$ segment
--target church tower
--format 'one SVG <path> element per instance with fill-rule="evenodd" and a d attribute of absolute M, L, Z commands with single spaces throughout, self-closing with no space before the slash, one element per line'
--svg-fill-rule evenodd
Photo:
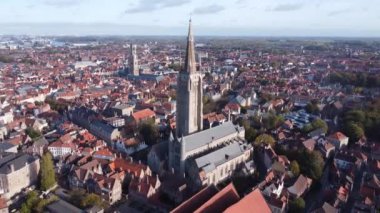
<path fill-rule="evenodd" d="M 131 43 L 130 48 L 130 52 L 131 50 L 129 61 L 129 68 L 130 74 L 135 75 L 133 76 L 138 76 L 139 74 L 139 69 L 138 64 L 137 53 L 136 49 L 137 49 L 136 45 L 132 45 Z"/>
<path fill-rule="evenodd" d="M 196 69 L 194 41 L 192 30 L 191 19 L 189 22 L 189 27 L 187 41 L 186 57 L 185 60 L 184 68 L 179 72 L 177 82 L 177 104 L 176 127 L 176 133 L 178 138 L 184 136 L 194 133 L 203 129 L 203 106 L 202 99 L 203 95 L 202 88 L 202 77 L 200 73 Z"/>

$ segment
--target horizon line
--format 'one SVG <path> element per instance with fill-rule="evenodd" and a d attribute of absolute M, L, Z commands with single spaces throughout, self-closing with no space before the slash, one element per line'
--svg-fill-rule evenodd
<path fill-rule="evenodd" d="M 355 36 L 325 35 L 219 35 L 213 34 L 215 35 L 200 34 L 202 35 L 195 35 L 195 37 L 201 37 L 205 38 L 207 37 L 230 38 L 261 38 L 266 39 L 273 38 L 282 39 L 280 38 L 287 39 L 296 39 L 309 38 L 320 39 L 318 38 L 325 39 L 380 39 L 380 36 Z M 81 35 L 75 34 L 30 34 L 22 33 L 16 34 L 0 33 L 0 36 L 24 36 L 37 37 L 35 36 L 42 37 L 187 37 L 187 35 L 171 34 L 79 34 Z"/>
<path fill-rule="evenodd" d="M 118 23 L 97 22 L 87 23 L 59 22 L 0 22 L 3 32 L 0 32 L 0 35 L 7 35 L 14 36 L 18 35 L 41 36 L 186 36 L 186 28 L 181 25 L 172 26 L 154 25 L 138 25 Z M 260 26 L 209 26 L 195 25 L 195 37 L 255 37 L 262 38 L 266 37 L 275 38 L 281 37 L 296 38 L 370 38 L 375 39 L 380 38 L 380 33 L 372 29 L 368 30 L 354 30 L 350 28 L 299 28 L 295 27 L 291 28 L 287 28 L 281 27 L 272 29 Z"/>

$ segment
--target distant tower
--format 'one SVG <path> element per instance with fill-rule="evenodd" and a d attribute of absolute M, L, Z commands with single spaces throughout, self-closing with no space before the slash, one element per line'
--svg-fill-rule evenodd
<path fill-rule="evenodd" d="M 203 126 L 203 107 L 202 98 L 203 94 L 202 89 L 202 77 L 200 73 L 196 69 L 195 53 L 194 42 L 192 31 L 191 18 L 189 24 L 189 28 L 187 42 L 186 58 L 185 59 L 184 69 L 179 72 L 177 82 L 177 104 L 176 127 L 176 133 L 178 138 L 202 130 Z"/>
<path fill-rule="evenodd" d="M 136 45 L 132 45 L 131 43 L 130 48 L 130 52 L 131 50 L 129 61 L 129 66 L 130 74 L 135 75 L 133 76 L 138 76 L 139 74 L 139 70 L 137 54 L 136 48 L 137 49 Z"/>

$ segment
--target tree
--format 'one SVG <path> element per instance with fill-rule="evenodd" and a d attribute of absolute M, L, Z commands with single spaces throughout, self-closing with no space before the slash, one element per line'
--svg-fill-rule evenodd
<path fill-rule="evenodd" d="M 139 132 L 142 137 L 147 145 L 151 145 L 156 144 L 159 136 L 159 133 L 157 128 L 153 120 L 148 120 L 141 123 L 140 122 L 139 128 Z"/>
<path fill-rule="evenodd" d="M 305 206 L 305 200 L 304 202 L 303 198 L 296 198 L 296 199 L 290 202 L 289 208 L 289 212 L 294 213 L 300 213 L 304 212 Z"/>
<path fill-rule="evenodd" d="M 348 136 L 351 143 L 354 143 L 361 139 L 364 135 L 364 131 L 358 124 L 351 122 L 350 122 L 345 125 L 344 130 L 343 132 Z"/>
<path fill-rule="evenodd" d="M 319 109 L 317 103 L 313 101 L 313 102 L 308 103 L 306 107 L 306 110 L 308 113 L 315 114 L 319 113 L 320 110 Z"/>
<path fill-rule="evenodd" d="M 82 199 L 80 203 L 81 203 L 82 208 L 86 208 L 94 206 L 99 206 L 99 207 L 103 205 L 102 198 L 99 196 L 93 193 L 89 193 L 91 194 L 88 194 Z"/>
<path fill-rule="evenodd" d="M 297 176 L 295 177 L 299 176 L 300 172 L 300 168 L 298 162 L 295 160 L 293 160 L 292 162 L 291 160 L 290 169 L 294 176 Z"/>
<path fill-rule="evenodd" d="M 262 134 L 260 135 L 255 139 L 254 143 L 257 147 L 258 146 L 262 144 L 271 145 L 273 147 L 275 144 L 275 139 L 270 135 L 266 134 Z"/>
<path fill-rule="evenodd" d="M 247 130 L 246 128 L 245 135 L 245 139 L 249 142 L 253 142 L 257 135 L 257 132 L 254 128 L 250 127 Z"/>
<path fill-rule="evenodd" d="M 62 113 L 66 108 L 67 110 L 68 104 L 64 103 L 61 103 L 57 101 L 50 98 L 48 100 L 48 97 L 45 101 L 45 103 L 49 104 L 51 108 L 52 109 L 56 111 Z"/>
<path fill-rule="evenodd" d="M 0 62 L 6 63 L 10 63 L 14 62 L 14 58 L 13 58 L 9 56 L 4 55 L 0 55 Z"/>
<path fill-rule="evenodd" d="M 49 189 L 55 185 L 56 183 L 54 167 L 52 157 L 50 153 L 48 152 L 47 152 L 43 154 L 40 164 L 40 186 L 41 190 L 45 191 Z"/>
<path fill-rule="evenodd" d="M 40 197 L 37 203 L 33 208 L 35 212 L 41 213 L 44 212 L 44 208 L 51 203 L 58 200 L 58 197 L 54 195 L 51 195 L 51 197 L 47 199 L 40 199 Z"/>
<path fill-rule="evenodd" d="M 348 112 L 347 112 L 344 117 L 344 121 L 347 122 L 352 122 L 359 123 L 363 124 L 365 122 L 366 118 L 366 116 L 364 112 L 360 110 L 353 110 Z"/>
<path fill-rule="evenodd" d="M 30 213 L 31 211 L 31 209 L 24 203 L 23 203 L 20 210 L 20 213 Z"/>
<path fill-rule="evenodd" d="M 313 130 L 313 126 L 311 124 L 307 124 L 302 128 L 302 132 L 307 133 L 311 132 Z"/>
<path fill-rule="evenodd" d="M 321 119 L 317 118 L 319 119 L 315 119 L 311 124 L 313 128 L 313 130 L 321 128 L 323 129 L 324 133 L 327 133 L 328 129 L 328 126 L 326 122 Z"/>
<path fill-rule="evenodd" d="M 40 137 L 42 135 L 41 132 L 38 131 L 33 129 L 34 128 L 28 127 L 25 131 L 28 136 L 33 139 Z"/>
<path fill-rule="evenodd" d="M 213 101 L 210 97 L 206 96 L 203 96 L 203 113 L 205 114 L 213 112 L 216 110 L 216 105 L 215 101 Z"/>
<path fill-rule="evenodd" d="M 22 205 L 20 211 L 20 213 L 30 213 L 32 208 L 37 204 L 39 200 L 37 192 L 33 191 L 32 191 L 27 194 L 25 202 Z"/>
<path fill-rule="evenodd" d="M 316 151 L 311 152 L 305 149 L 304 150 L 300 152 L 298 157 L 297 158 L 297 162 L 300 162 L 300 172 L 311 178 L 314 180 L 319 180 L 322 175 L 323 171 L 324 164 L 324 160 L 320 152 Z"/>
<path fill-rule="evenodd" d="M 72 204 L 78 207 L 81 207 L 81 201 L 85 196 L 86 192 L 82 189 L 78 189 L 70 191 L 69 195 L 69 199 Z"/>
<path fill-rule="evenodd" d="M 181 69 L 181 65 L 178 63 L 171 63 L 173 64 L 169 64 L 168 67 L 169 68 L 170 68 L 176 71 L 180 71 Z"/>
<path fill-rule="evenodd" d="M 20 213 L 28 213 L 35 212 L 39 213 L 44 211 L 45 206 L 57 200 L 57 197 L 53 195 L 48 199 L 43 199 L 39 198 L 37 192 L 33 191 L 32 191 L 27 194 L 25 202 L 22 205 L 20 211 Z"/>
<path fill-rule="evenodd" d="M 298 173 L 301 173 L 308 177 L 312 178 L 314 181 L 318 181 L 322 175 L 325 162 L 320 152 L 318 151 L 310 151 L 304 148 L 295 150 L 285 150 L 280 147 L 276 146 L 275 149 L 276 153 L 280 155 L 284 155 L 289 158 L 288 159 L 292 161 L 296 161 L 298 163 L 300 172 Z"/>
<path fill-rule="evenodd" d="M 380 141 L 380 133 L 379 129 L 380 123 L 380 99 L 376 99 L 371 103 L 366 106 L 364 110 L 353 110 L 346 112 L 343 118 L 345 124 L 343 129 L 345 133 L 349 136 L 351 140 L 353 140 L 349 135 L 348 131 L 347 130 L 349 127 L 352 128 L 354 127 L 350 124 L 349 126 L 349 123 L 354 123 L 360 127 L 361 127 L 367 137 L 372 139 L 376 141 Z M 357 130 L 357 134 L 359 134 L 361 130 Z"/>
<path fill-rule="evenodd" d="M 102 198 L 98 195 L 93 193 L 87 194 L 85 190 L 81 189 L 77 189 L 70 192 L 70 197 L 69 199 L 72 204 L 80 208 L 86 208 L 94 206 L 104 207 L 106 205 L 105 204 L 102 200 Z"/>
<path fill-rule="evenodd" d="M 323 120 L 319 118 L 317 119 L 316 119 L 310 124 L 305 125 L 302 130 L 303 132 L 307 133 L 317 129 L 322 128 L 325 134 L 326 132 L 327 134 L 328 128 L 328 127 L 327 123 Z"/>
<path fill-rule="evenodd" d="M 268 116 L 264 117 L 263 117 L 262 121 L 264 128 L 269 129 L 274 129 L 280 125 L 284 122 L 284 118 L 281 116 L 274 113 L 270 113 Z"/>
<path fill-rule="evenodd" d="M 252 127 L 251 126 L 251 125 L 249 120 L 243 118 L 239 118 L 236 120 L 240 127 L 241 126 L 245 128 L 243 129 L 247 129 L 246 130 Z"/>

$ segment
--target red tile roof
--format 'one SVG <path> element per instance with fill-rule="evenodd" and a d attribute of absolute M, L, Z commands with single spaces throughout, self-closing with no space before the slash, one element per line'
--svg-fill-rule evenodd
<path fill-rule="evenodd" d="M 59 140 L 57 141 L 56 141 L 50 144 L 49 147 L 64 148 L 68 148 L 75 149 L 75 145 L 71 143 L 63 143 L 63 142 Z"/>
<path fill-rule="evenodd" d="M 192 213 L 213 196 L 218 192 L 217 188 L 213 185 L 209 185 L 197 193 L 187 200 L 185 201 L 180 205 L 178 207 L 171 211 L 171 213 Z"/>
<path fill-rule="evenodd" d="M 8 208 L 7 201 L 6 202 L 5 198 L 0 198 L 0 209 L 3 209 Z"/>
<path fill-rule="evenodd" d="M 224 212 L 227 213 L 243 213 L 247 212 L 252 213 L 271 213 L 270 207 L 268 205 L 260 190 L 256 189 L 250 193 L 240 200 L 240 201 L 226 209 Z"/>
<path fill-rule="evenodd" d="M 145 110 L 141 110 L 132 114 L 132 117 L 137 121 L 138 121 L 149 118 L 154 117 L 156 115 L 155 112 L 149 109 L 143 109 Z"/>
<path fill-rule="evenodd" d="M 102 156 L 109 157 L 113 157 L 114 155 L 108 148 L 104 148 L 106 149 L 99 150 L 94 153 L 94 156 Z"/>
<path fill-rule="evenodd" d="M 239 104 L 230 102 L 231 103 L 228 103 L 225 107 L 226 110 L 239 110 L 240 109 L 240 105 Z"/>
<path fill-rule="evenodd" d="M 224 188 L 216 194 L 210 199 L 195 211 L 193 212 L 196 213 L 207 213 L 222 212 L 230 206 L 235 203 L 239 201 L 240 197 L 237 192 L 233 184 L 231 182 L 229 185 Z"/>
<path fill-rule="evenodd" d="M 109 163 L 109 167 L 113 170 L 119 170 L 124 171 L 129 174 L 132 174 L 136 176 L 140 175 L 140 172 L 143 171 L 147 170 L 148 167 L 146 165 L 133 162 L 120 158 L 116 158 L 113 162 Z"/>

